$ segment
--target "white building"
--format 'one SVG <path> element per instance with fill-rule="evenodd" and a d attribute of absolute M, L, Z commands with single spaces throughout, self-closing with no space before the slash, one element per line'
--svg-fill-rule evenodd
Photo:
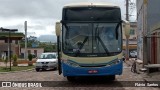
<path fill-rule="evenodd" d="M 30 54 L 35 55 L 35 57 L 41 56 L 39 55 L 44 52 L 44 48 L 27 48 L 27 57 L 29 53 Z M 21 54 L 22 58 L 24 58 L 25 48 L 21 48 Z"/>
<path fill-rule="evenodd" d="M 160 19 L 160 14 L 159 10 L 160 6 L 160 0 L 137 0 L 137 17 L 138 39 L 137 41 L 138 45 L 138 58 L 143 60 L 143 63 L 146 64 L 150 63 L 155 64 L 160 63 L 160 54 L 159 56 L 160 50 Z"/>

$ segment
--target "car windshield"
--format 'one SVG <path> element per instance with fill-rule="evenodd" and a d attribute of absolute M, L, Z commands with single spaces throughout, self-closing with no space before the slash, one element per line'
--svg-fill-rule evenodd
<path fill-rule="evenodd" d="M 40 59 L 56 59 L 56 55 L 54 54 L 41 54 L 39 58 Z"/>

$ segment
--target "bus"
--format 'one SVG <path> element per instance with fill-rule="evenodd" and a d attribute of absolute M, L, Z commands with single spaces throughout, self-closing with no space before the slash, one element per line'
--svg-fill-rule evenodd
<path fill-rule="evenodd" d="M 64 6 L 62 12 L 62 19 L 60 22 L 56 22 L 57 47 L 58 59 L 58 68 L 59 74 L 63 73 L 63 76 L 67 77 L 68 81 L 71 81 L 75 79 L 75 77 L 80 76 L 108 76 L 113 80 L 115 79 L 115 75 L 121 75 L 123 70 L 123 64 L 122 57 L 123 59 L 122 48 L 123 43 L 122 38 L 122 29 L 125 29 L 126 34 L 129 34 L 129 24 L 128 22 L 121 19 L 121 11 L 120 7 L 112 4 L 104 3 L 82 3 L 78 4 L 72 4 Z M 122 24 L 125 24 L 124 27 L 122 27 Z"/>

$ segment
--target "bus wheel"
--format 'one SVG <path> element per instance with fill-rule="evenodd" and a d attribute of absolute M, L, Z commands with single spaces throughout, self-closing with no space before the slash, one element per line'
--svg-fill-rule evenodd
<path fill-rule="evenodd" d="M 72 76 L 67 76 L 67 80 L 71 82 L 72 82 L 76 79 Z"/>
<path fill-rule="evenodd" d="M 110 80 L 115 80 L 115 75 L 111 75 L 110 78 Z"/>

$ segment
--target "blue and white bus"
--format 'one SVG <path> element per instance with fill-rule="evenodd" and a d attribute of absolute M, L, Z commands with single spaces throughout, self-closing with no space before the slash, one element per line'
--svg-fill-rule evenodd
<path fill-rule="evenodd" d="M 73 4 L 67 5 L 63 7 L 62 15 L 62 19 L 61 22 L 57 22 L 56 25 L 56 29 L 58 53 L 58 62 L 59 74 L 63 73 L 64 77 L 65 75 L 69 81 L 74 79 L 74 77 L 79 76 L 109 76 L 113 80 L 115 79 L 115 75 L 121 75 L 123 70 L 122 53 L 122 30 L 122 26 L 123 22 L 121 18 L 121 11 L 120 7 L 112 4 L 100 3 L 81 3 L 79 4 Z M 125 21 L 125 28 L 129 30 L 129 23 L 128 25 Z"/>

